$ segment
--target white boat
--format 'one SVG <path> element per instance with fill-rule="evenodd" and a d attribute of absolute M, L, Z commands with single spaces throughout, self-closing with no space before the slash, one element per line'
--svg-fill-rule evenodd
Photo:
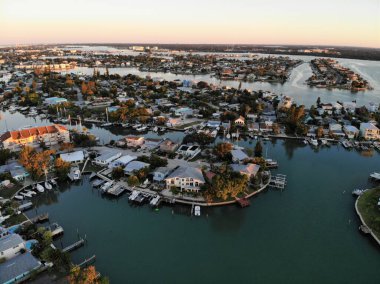
<path fill-rule="evenodd" d="M 64 231 L 62 227 L 63 226 L 58 225 L 57 223 L 53 223 L 53 224 L 47 227 L 46 229 L 51 232 L 52 237 L 54 237 L 64 233 Z"/>
<path fill-rule="evenodd" d="M 110 181 L 106 182 L 103 186 L 102 185 L 100 189 L 102 193 L 104 193 L 108 191 L 108 189 L 110 189 L 113 184 L 113 181 Z"/>
<path fill-rule="evenodd" d="M 19 200 L 23 200 L 25 198 L 21 195 L 15 195 L 14 198 Z"/>
<path fill-rule="evenodd" d="M 142 132 L 147 130 L 147 126 L 142 126 L 135 129 L 137 130 L 135 131 Z"/>
<path fill-rule="evenodd" d="M 150 205 L 152 206 L 156 206 L 158 203 L 160 199 L 160 196 L 156 195 L 158 196 L 156 196 L 150 201 Z"/>
<path fill-rule="evenodd" d="M 37 190 L 42 193 L 44 192 L 44 188 L 41 184 L 37 184 L 36 187 Z"/>
<path fill-rule="evenodd" d="M 47 190 L 51 190 L 52 189 L 52 185 L 48 182 L 46 181 L 44 184 L 44 185 Z"/>
<path fill-rule="evenodd" d="M 310 144 L 314 146 L 318 146 L 318 140 L 315 139 L 311 139 L 310 142 Z"/>
<path fill-rule="evenodd" d="M 73 181 L 80 180 L 81 178 L 81 173 L 78 167 L 72 167 L 70 170 L 70 174 L 69 172 L 68 176 L 72 182 Z"/>
<path fill-rule="evenodd" d="M 156 125 L 153 129 L 154 132 L 158 132 L 158 127 Z"/>
<path fill-rule="evenodd" d="M 28 193 L 32 195 L 32 196 L 37 195 L 37 193 L 33 191 L 29 190 L 25 192 Z"/>
<path fill-rule="evenodd" d="M 359 196 L 363 194 L 364 192 L 364 190 L 356 189 L 351 193 L 354 195 Z"/>
<path fill-rule="evenodd" d="M 196 205 L 194 208 L 194 215 L 197 216 L 201 216 L 201 211 L 199 210 L 201 210 L 199 205 Z"/>
<path fill-rule="evenodd" d="M 50 183 L 55 186 L 57 185 L 57 182 L 53 179 L 49 181 L 51 182 Z"/>
<path fill-rule="evenodd" d="M 370 177 L 377 180 L 380 180 L 380 173 L 376 172 L 372 172 L 374 173 L 370 174 Z"/>
<path fill-rule="evenodd" d="M 308 143 L 308 142 L 305 138 L 305 140 L 303 140 L 303 142 L 306 146 Z"/>
<path fill-rule="evenodd" d="M 31 194 L 27 192 L 21 192 L 20 194 L 25 197 L 32 198 L 32 194 Z"/>

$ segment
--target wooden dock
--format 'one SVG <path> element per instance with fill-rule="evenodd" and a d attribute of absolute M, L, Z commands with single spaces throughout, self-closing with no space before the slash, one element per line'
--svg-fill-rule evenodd
<path fill-rule="evenodd" d="M 86 266 L 94 262 L 95 262 L 96 259 L 96 255 L 94 255 L 89 258 L 84 260 L 84 261 L 77 265 L 77 266 L 82 267 Z"/>
<path fill-rule="evenodd" d="M 250 201 L 246 198 L 236 198 L 237 203 L 243 208 L 246 207 L 250 206 Z"/>
<path fill-rule="evenodd" d="M 45 214 L 41 214 L 34 217 L 29 220 L 33 223 L 41 223 L 45 222 L 49 220 L 49 214 L 47 213 L 43 213 Z"/>
<path fill-rule="evenodd" d="M 62 249 L 62 252 L 70 252 L 84 245 L 85 243 L 85 241 L 82 237 L 80 240 Z"/>

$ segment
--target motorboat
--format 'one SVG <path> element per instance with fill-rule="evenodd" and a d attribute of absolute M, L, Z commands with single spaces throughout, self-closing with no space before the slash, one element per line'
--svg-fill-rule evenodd
<path fill-rule="evenodd" d="M 22 200 L 25 198 L 21 195 L 15 195 L 14 198 L 18 200 Z"/>
<path fill-rule="evenodd" d="M 359 196 L 363 194 L 364 192 L 365 191 L 360 189 L 356 189 L 351 193 L 354 195 Z"/>
<path fill-rule="evenodd" d="M 51 190 L 52 189 L 52 185 L 47 181 L 45 181 L 44 185 L 47 190 Z"/>
<path fill-rule="evenodd" d="M 194 208 L 194 215 L 197 216 L 201 216 L 201 210 L 199 205 L 196 205 Z"/>
<path fill-rule="evenodd" d="M 72 167 L 70 170 L 70 174 L 69 172 L 68 176 L 72 182 L 73 181 L 80 180 L 81 178 L 81 172 L 78 167 Z"/>
<path fill-rule="evenodd" d="M 314 146 L 318 146 L 319 144 L 318 145 L 318 140 L 316 139 L 311 139 L 310 142 L 311 145 Z"/>
<path fill-rule="evenodd" d="M 44 192 L 44 188 L 41 184 L 37 184 L 36 186 L 36 190 L 42 193 Z"/>

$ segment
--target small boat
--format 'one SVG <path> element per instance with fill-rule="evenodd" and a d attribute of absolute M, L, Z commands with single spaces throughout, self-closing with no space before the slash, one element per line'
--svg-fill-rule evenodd
<path fill-rule="evenodd" d="M 150 205 L 153 206 L 157 206 L 158 202 L 159 204 L 160 196 L 156 195 L 158 196 L 156 196 L 150 201 Z"/>
<path fill-rule="evenodd" d="M 73 181 L 80 180 L 81 178 L 81 173 L 78 167 L 72 167 L 70 170 L 70 174 L 69 172 L 68 176 L 72 182 Z"/>
<path fill-rule="evenodd" d="M 318 140 L 314 139 L 311 139 L 310 142 L 311 145 L 314 146 L 318 146 Z"/>
<path fill-rule="evenodd" d="M 53 223 L 53 224 L 45 228 L 47 229 L 47 230 L 51 232 L 52 237 L 54 237 L 60 235 L 64 233 L 64 231 L 62 227 L 63 226 L 58 225 L 58 223 Z"/>
<path fill-rule="evenodd" d="M 198 205 L 197 204 L 194 208 L 194 215 L 197 216 L 201 216 L 200 206 Z"/>
<path fill-rule="evenodd" d="M 153 129 L 153 132 L 158 132 L 158 127 L 156 125 Z"/>
<path fill-rule="evenodd" d="M 37 195 L 37 193 L 33 191 L 32 191 L 29 190 L 25 192 L 28 193 L 32 195 L 32 196 Z"/>
<path fill-rule="evenodd" d="M 351 193 L 354 195 L 359 196 L 363 194 L 364 192 L 364 190 L 356 189 Z"/>
<path fill-rule="evenodd" d="M 57 182 L 53 179 L 49 181 L 51 182 L 50 183 L 55 186 L 57 185 Z"/>
<path fill-rule="evenodd" d="M 380 173 L 376 172 L 374 172 L 370 174 L 370 178 L 377 180 L 380 180 Z"/>
<path fill-rule="evenodd" d="M 15 195 L 14 198 L 18 200 L 22 200 L 25 198 L 21 195 Z"/>
<path fill-rule="evenodd" d="M 32 198 L 32 194 L 31 194 L 27 192 L 21 192 L 20 194 L 25 197 Z"/>
<path fill-rule="evenodd" d="M 142 126 L 135 129 L 137 130 L 135 131 L 142 132 L 147 130 L 147 126 Z"/>
<path fill-rule="evenodd" d="M 306 146 L 308 143 L 308 142 L 305 138 L 305 140 L 303 140 L 303 142 Z"/>
<path fill-rule="evenodd" d="M 108 127 L 112 126 L 112 123 L 108 122 L 101 124 L 102 127 Z"/>
<path fill-rule="evenodd" d="M 51 190 L 52 188 L 52 186 L 49 182 L 45 181 L 44 185 L 47 190 Z"/>
<path fill-rule="evenodd" d="M 41 184 L 37 184 L 36 187 L 37 191 L 41 192 L 42 194 L 44 192 L 44 188 Z"/>

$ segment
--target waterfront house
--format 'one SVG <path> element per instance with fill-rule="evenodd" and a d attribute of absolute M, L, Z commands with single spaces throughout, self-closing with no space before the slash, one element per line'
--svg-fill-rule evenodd
<path fill-rule="evenodd" d="M 166 167 L 160 167 L 156 169 L 155 169 L 153 173 L 153 181 L 158 182 L 160 182 L 164 180 L 166 176 L 170 173 L 170 169 Z"/>
<path fill-rule="evenodd" d="M 174 152 L 177 148 L 179 145 L 179 144 L 174 142 L 171 140 L 167 138 L 159 145 L 160 150 L 164 152 Z"/>
<path fill-rule="evenodd" d="M 345 137 L 346 135 L 342 130 L 342 125 L 337 123 L 330 123 L 329 126 L 329 130 L 330 134 L 336 137 Z"/>
<path fill-rule="evenodd" d="M 18 255 L 22 249 L 25 250 L 25 245 L 23 240 L 20 235 L 16 234 L 8 234 L 6 235 L 1 237 L 0 240 L 0 258 L 9 259 L 10 259 Z"/>
<path fill-rule="evenodd" d="M 230 166 L 234 172 L 238 172 L 241 174 L 247 175 L 249 179 L 250 178 L 253 176 L 256 176 L 260 168 L 260 166 L 256 164 L 250 163 L 246 164 L 248 165 L 235 164 L 231 164 Z"/>
<path fill-rule="evenodd" d="M 174 108 L 174 112 L 176 116 L 181 116 L 183 117 L 192 116 L 194 112 L 191 108 L 187 107 L 183 107 L 175 109 Z"/>
<path fill-rule="evenodd" d="M 60 157 L 63 161 L 71 163 L 80 163 L 84 162 L 85 156 L 83 151 L 74 151 L 76 152 L 72 152 L 61 154 Z"/>
<path fill-rule="evenodd" d="M 200 146 L 196 145 L 189 144 L 185 145 L 182 145 L 178 148 L 177 153 L 189 157 L 193 157 L 200 153 L 201 151 Z"/>
<path fill-rule="evenodd" d="M 113 161 L 107 166 L 110 168 L 123 167 L 123 168 L 129 163 L 132 161 L 136 160 L 137 158 L 136 156 L 124 155 Z"/>
<path fill-rule="evenodd" d="M 151 150 L 158 148 L 160 144 L 163 140 L 162 139 L 146 138 L 143 147 L 148 149 Z"/>
<path fill-rule="evenodd" d="M 125 139 L 128 147 L 136 148 L 137 147 L 141 147 L 144 143 L 145 140 L 143 136 L 140 137 L 136 136 L 127 136 Z"/>
<path fill-rule="evenodd" d="M 0 174 L 7 173 L 11 174 L 12 178 L 18 181 L 21 181 L 25 179 L 29 174 L 21 164 L 20 164 L 16 161 L 0 166 Z"/>
<path fill-rule="evenodd" d="M 201 169 L 192 167 L 184 166 L 179 166 L 168 176 L 165 179 L 167 189 L 174 187 L 178 188 L 181 191 L 192 191 L 199 192 L 200 188 L 205 182 Z"/>
<path fill-rule="evenodd" d="M 132 162 L 128 163 L 124 169 L 124 173 L 127 175 L 129 175 L 136 171 L 139 171 L 140 169 L 147 168 L 151 165 L 149 164 L 144 162 L 138 161 L 130 161 Z"/>
<path fill-rule="evenodd" d="M 38 269 L 42 266 L 41 262 L 36 258 L 28 251 L 18 255 L 11 259 L 4 262 L 0 264 L 0 283 L 8 284 L 12 283 L 16 283 L 23 282 L 20 280 L 30 275 L 34 271 Z"/>
<path fill-rule="evenodd" d="M 121 157 L 121 152 L 117 152 L 111 151 L 110 152 L 106 152 L 95 158 L 94 162 L 99 165 L 102 166 L 106 166 L 113 161 Z"/>
<path fill-rule="evenodd" d="M 233 149 L 235 150 L 231 150 L 232 160 L 235 163 L 241 162 L 248 158 L 249 158 L 247 154 L 240 149 Z"/>
<path fill-rule="evenodd" d="M 343 128 L 344 133 L 346 134 L 347 138 L 352 139 L 356 138 L 359 134 L 359 130 L 354 126 L 350 125 L 345 125 Z"/>
<path fill-rule="evenodd" d="M 374 124 L 370 123 L 361 123 L 360 126 L 360 133 L 363 138 L 367 140 L 379 140 L 380 138 L 380 129 L 375 126 Z"/>
<path fill-rule="evenodd" d="M 70 138 L 68 129 L 64 126 L 56 124 L 53 125 L 37 127 L 25 129 L 14 131 L 8 131 L 0 136 L 0 143 L 2 143 L 3 148 L 8 149 L 15 151 L 20 150 L 21 147 L 27 145 L 27 146 L 36 147 L 40 146 L 41 142 L 44 142 L 46 146 L 50 146 L 65 142 L 70 142 Z"/>

